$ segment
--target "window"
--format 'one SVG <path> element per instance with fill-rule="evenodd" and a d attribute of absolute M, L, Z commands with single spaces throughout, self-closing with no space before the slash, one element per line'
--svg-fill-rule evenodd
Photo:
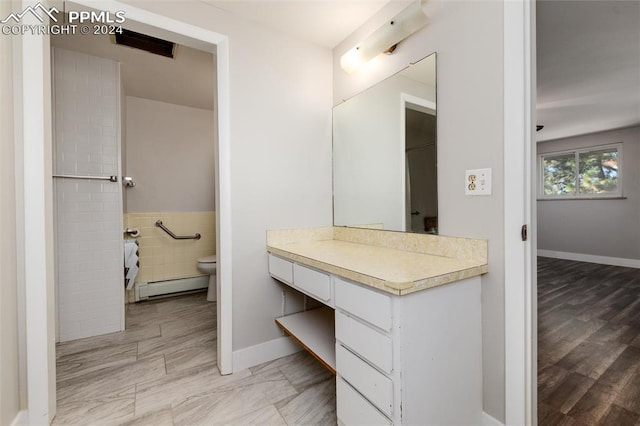
<path fill-rule="evenodd" d="M 621 196 L 621 169 L 622 159 L 621 144 L 595 147 L 566 152 L 543 154 L 539 155 L 540 173 L 540 196 L 547 199 L 564 198 L 609 198 Z"/>

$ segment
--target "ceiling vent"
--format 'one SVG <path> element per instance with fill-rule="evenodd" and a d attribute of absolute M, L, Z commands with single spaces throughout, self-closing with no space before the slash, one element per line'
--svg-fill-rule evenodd
<path fill-rule="evenodd" d="M 174 58 L 176 44 L 175 43 L 157 38 L 129 30 L 123 29 L 121 34 L 115 34 L 115 43 L 119 45 L 127 46 L 148 52 L 170 58 Z"/>

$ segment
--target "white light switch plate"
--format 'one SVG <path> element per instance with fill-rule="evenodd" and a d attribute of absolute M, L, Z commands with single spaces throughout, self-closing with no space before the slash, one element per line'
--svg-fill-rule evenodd
<path fill-rule="evenodd" d="M 491 195 L 491 183 L 492 169 L 490 168 L 485 169 L 467 170 L 465 176 L 465 195 Z"/>

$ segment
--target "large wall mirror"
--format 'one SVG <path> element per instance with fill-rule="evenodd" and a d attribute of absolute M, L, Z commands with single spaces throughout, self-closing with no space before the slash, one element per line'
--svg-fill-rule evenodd
<path fill-rule="evenodd" d="M 438 233 L 436 98 L 436 53 L 427 57 L 361 93 L 336 106 L 333 112 L 333 157 L 334 225 L 372 228 L 421 233 Z"/>

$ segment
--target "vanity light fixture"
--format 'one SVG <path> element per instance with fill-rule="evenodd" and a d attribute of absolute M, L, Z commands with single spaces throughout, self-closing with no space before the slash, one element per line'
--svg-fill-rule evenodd
<path fill-rule="evenodd" d="M 422 5 L 426 0 L 415 0 L 412 4 L 397 15 L 388 21 L 356 46 L 341 56 L 340 64 L 344 71 L 351 73 L 361 66 L 381 53 L 391 53 L 395 48 L 397 44 L 423 27 L 428 23 L 428 19 L 422 9 Z"/>

